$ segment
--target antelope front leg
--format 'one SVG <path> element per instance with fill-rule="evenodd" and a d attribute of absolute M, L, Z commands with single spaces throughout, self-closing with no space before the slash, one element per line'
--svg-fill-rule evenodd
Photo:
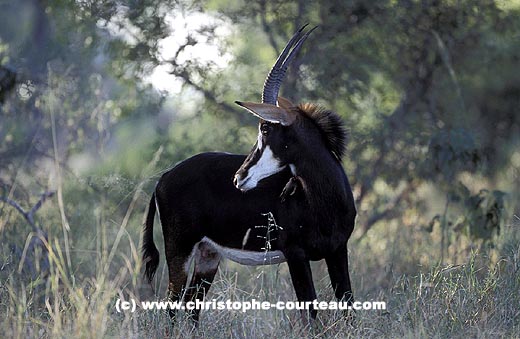
<path fill-rule="evenodd" d="M 302 249 L 290 249 L 284 255 L 286 256 L 291 278 L 296 294 L 298 301 L 303 302 L 312 301 L 317 298 L 315 288 L 313 283 L 312 274 L 309 261 L 307 259 Z M 304 322 L 309 323 L 308 315 L 313 321 L 317 315 L 317 310 L 312 307 L 308 310 L 302 310 L 302 315 Z"/>

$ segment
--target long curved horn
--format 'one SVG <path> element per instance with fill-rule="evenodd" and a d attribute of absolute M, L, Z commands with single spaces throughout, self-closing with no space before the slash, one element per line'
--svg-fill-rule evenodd
<path fill-rule="evenodd" d="M 279 90 L 288 67 L 291 63 L 295 56 L 299 51 L 303 43 L 313 30 L 317 28 L 317 26 L 308 31 L 307 33 L 303 34 L 303 30 L 307 27 L 308 23 L 297 31 L 289 41 L 279 56 L 276 62 L 271 69 L 265 81 L 262 96 L 262 102 L 265 103 L 276 105 Z"/>

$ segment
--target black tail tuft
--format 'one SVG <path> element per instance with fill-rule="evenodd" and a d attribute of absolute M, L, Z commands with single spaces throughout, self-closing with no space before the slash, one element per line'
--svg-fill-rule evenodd
<path fill-rule="evenodd" d="M 144 274 L 150 283 L 152 281 L 158 266 L 159 262 L 159 253 L 155 245 L 153 238 L 153 228 L 154 218 L 156 210 L 155 193 L 152 195 L 144 228 L 143 235 L 142 255 L 143 262 L 146 265 Z"/>

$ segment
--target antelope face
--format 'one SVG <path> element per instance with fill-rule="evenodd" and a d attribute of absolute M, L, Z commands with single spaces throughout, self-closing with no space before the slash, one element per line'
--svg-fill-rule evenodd
<path fill-rule="evenodd" d="M 288 132 L 287 128 L 279 124 L 261 120 L 259 126 L 258 138 L 252 150 L 242 165 L 236 173 L 234 179 L 234 185 L 239 189 L 243 191 L 247 191 L 256 187 L 261 180 L 282 171 L 289 163 L 287 157 L 288 143 L 287 136 Z"/>

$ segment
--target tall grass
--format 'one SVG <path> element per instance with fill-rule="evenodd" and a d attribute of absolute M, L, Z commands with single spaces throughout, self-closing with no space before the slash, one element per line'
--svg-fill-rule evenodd
<path fill-rule="evenodd" d="M 349 318 L 343 317 L 340 311 L 320 311 L 318 319 L 311 328 L 303 328 L 298 311 L 248 311 L 212 310 L 202 311 L 200 327 L 194 328 L 191 322 L 181 316 L 173 327 L 166 311 L 145 311 L 139 308 L 134 312 L 116 312 L 116 299 L 159 300 L 166 296 L 167 276 L 163 253 L 157 279 L 151 286 L 143 282 L 139 254 L 142 213 L 149 197 L 141 190 L 147 185 L 144 179 L 128 183 L 125 201 L 115 206 L 109 204 L 109 195 L 91 194 L 97 198 L 90 211 L 69 212 L 68 221 L 71 226 L 69 248 L 65 248 L 61 225 L 43 241 L 49 254 L 49 269 L 35 278 L 18 269 L 19 260 L 7 246 L 2 247 L 0 263 L 0 323 L 4 337 L 21 338 L 31 337 L 44 338 L 160 337 L 189 338 L 299 338 L 303 337 L 336 338 L 377 338 L 460 337 L 487 338 L 492 336 L 520 337 L 520 220 L 516 219 L 503 231 L 495 246 L 483 252 L 475 252 L 450 264 L 438 265 L 435 256 L 438 242 L 431 241 L 430 234 L 414 234 L 414 229 L 390 228 L 385 232 L 377 232 L 360 242 L 352 241 L 349 247 L 354 294 L 357 300 L 378 300 L 387 302 L 386 311 L 358 311 Z M 207 299 L 245 301 L 252 299 L 274 301 L 296 300 L 286 264 L 256 268 L 244 267 L 223 261 Z M 315 262 L 313 269 L 319 300 L 334 300 L 324 263 Z M 43 220 L 61 220 L 58 209 L 50 202 L 42 212 Z M 161 227 L 156 227 L 155 238 L 162 250 Z M 74 204 L 74 197 L 64 189 L 64 201 Z M 72 259 L 69 267 L 67 251 Z M 424 239 L 416 242 L 418 236 Z M 142 175 L 147 176 L 148 168 Z"/>

